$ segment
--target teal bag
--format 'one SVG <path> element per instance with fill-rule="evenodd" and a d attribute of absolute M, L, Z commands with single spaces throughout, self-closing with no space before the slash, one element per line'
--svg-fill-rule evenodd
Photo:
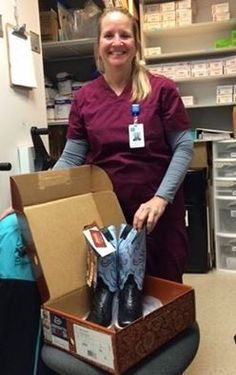
<path fill-rule="evenodd" d="M 12 213 L 0 220 L 0 279 L 13 279 L 31 281 L 36 281 L 32 271 L 30 260 L 26 252 L 26 247 L 23 242 L 17 217 L 16 213 Z"/>

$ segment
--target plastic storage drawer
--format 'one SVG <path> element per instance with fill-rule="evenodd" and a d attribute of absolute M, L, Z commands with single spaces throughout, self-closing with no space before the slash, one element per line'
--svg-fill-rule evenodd
<path fill-rule="evenodd" d="M 219 248 L 220 258 L 220 267 L 225 268 L 231 270 L 236 270 L 236 237 L 232 238 L 218 237 Z"/>
<path fill-rule="evenodd" d="M 227 200 L 217 200 L 219 212 L 219 223 L 220 231 L 228 233 L 236 233 L 236 200 L 231 201 Z"/>
<path fill-rule="evenodd" d="M 236 142 L 219 142 L 218 144 L 217 142 L 216 154 L 216 158 L 236 158 Z"/>
<path fill-rule="evenodd" d="M 216 177 L 236 177 L 236 158 L 234 162 L 228 161 L 216 162 L 215 165 L 215 171 Z"/>
<path fill-rule="evenodd" d="M 215 183 L 216 191 L 216 195 L 219 196 L 226 197 L 226 196 L 230 197 L 231 196 L 236 196 L 236 180 L 234 181 L 221 180 L 217 181 L 216 179 Z"/>

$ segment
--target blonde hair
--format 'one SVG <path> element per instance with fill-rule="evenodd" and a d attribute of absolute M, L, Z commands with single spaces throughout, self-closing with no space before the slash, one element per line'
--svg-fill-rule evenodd
<path fill-rule="evenodd" d="M 120 8 L 109 8 L 104 11 L 99 18 L 97 34 L 97 40 L 94 47 L 94 51 L 97 69 L 102 73 L 106 72 L 105 71 L 104 66 L 102 60 L 99 55 L 98 50 L 101 33 L 101 27 L 102 21 L 106 16 L 106 15 L 110 14 L 114 12 L 119 12 L 127 16 L 130 20 L 132 24 L 132 28 L 135 41 L 136 49 L 136 55 L 133 62 L 132 71 L 132 92 L 131 101 L 135 101 L 139 102 L 147 97 L 151 91 L 151 87 L 147 71 L 141 64 L 139 54 L 140 56 L 140 51 L 141 45 L 139 37 L 139 30 L 138 25 L 136 20 L 126 9 Z"/>

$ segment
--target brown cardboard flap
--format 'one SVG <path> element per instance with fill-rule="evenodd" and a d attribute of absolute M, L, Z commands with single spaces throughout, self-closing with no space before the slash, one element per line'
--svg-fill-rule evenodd
<path fill-rule="evenodd" d="M 101 168 L 90 165 L 85 165 L 83 166 L 62 170 L 53 170 L 21 175 L 11 176 L 10 178 L 12 197 L 12 204 L 13 208 L 23 212 L 23 207 L 24 207 L 36 204 L 48 202 L 67 197 L 79 195 L 91 192 L 95 192 L 107 190 L 112 190 L 112 184 L 108 176 Z"/>
<path fill-rule="evenodd" d="M 85 226 L 95 221 L 99 227 L 124 222 L 124 217 L 115 194 L 112 190 L 112 186 L 108 177 L 99 167 L 83 166 L 60 172 L 50 171 L 45 174 L 41 172 L 26 175 L 12 176 L 13 198 L 17 195 L 17 201 L 23 203 L 22 209 L 27 219 L 30 229 L 37 257 L 35 263 L 40 265 L 51 300 L 59 297 L 85 285 L 86 281 L 86 265 L 87 246 L 82 232 Z"/>

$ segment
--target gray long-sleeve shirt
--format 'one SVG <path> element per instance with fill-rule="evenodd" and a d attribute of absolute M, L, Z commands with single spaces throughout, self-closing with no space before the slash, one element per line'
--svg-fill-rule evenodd
<path fill-rule="evenodd" d="M 169 132 L 167 135 L 167 140 L 170 145 L 173 155 L 170 164 L 162 181 L 155 194 L 165 199 L 170 203 L 173 201 L 175 194 L 183 180 L 191 162 L 193 153 L 193 142 L 189 129 L 184 131 L 179 131 Z M 86 140 L 82 140 L 68 139 L 62 154 L 53 169 L 59 169 L 68 168 L 84 164 L 88 148 L 88 144 Z"/>

